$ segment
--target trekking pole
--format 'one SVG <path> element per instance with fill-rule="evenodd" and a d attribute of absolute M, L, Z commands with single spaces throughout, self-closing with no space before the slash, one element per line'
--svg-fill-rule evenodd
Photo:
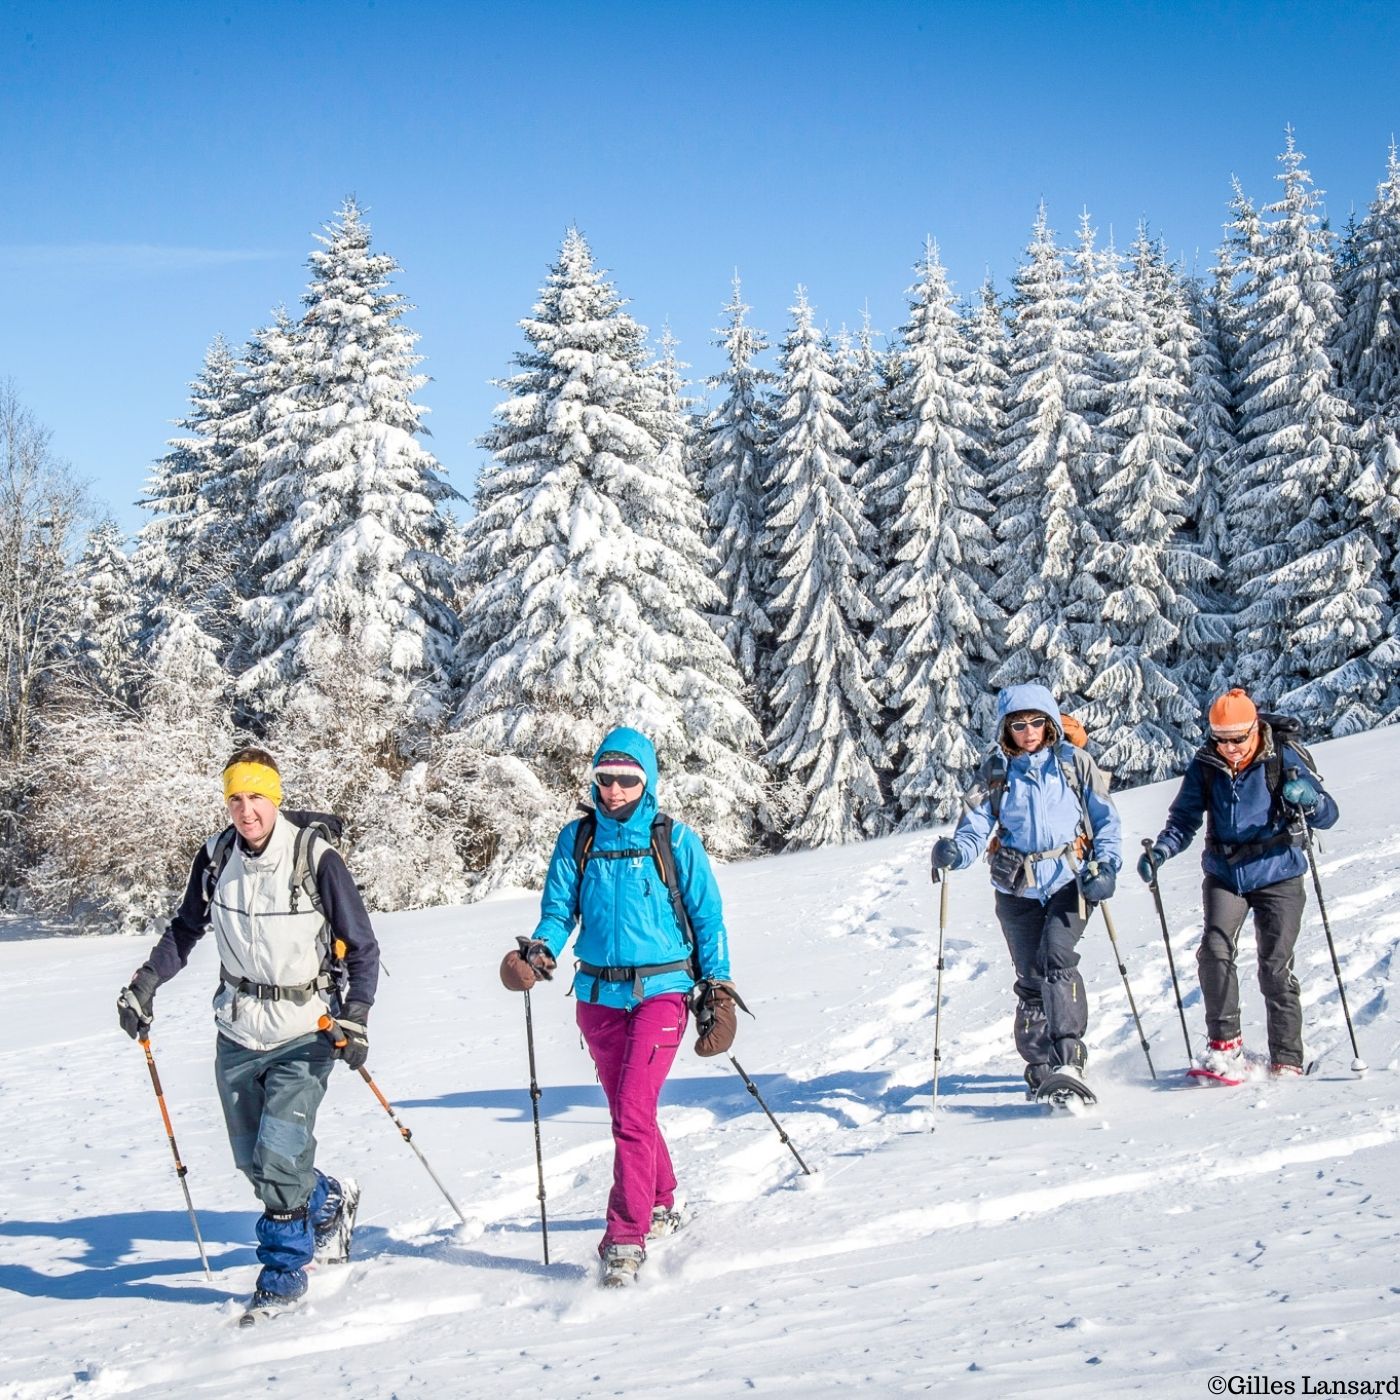
<path fill-rule="evenodd" d="M 411 1148 L 463 1224 L 468 1223 L 467 1217 L 433 1170 L 418 1145 L 413 1141 L 412 1132 L 399 1118 L 366 1068 L 362 1065 L 357 1071 L 393 1122 L 403 1139 Z M 319 1028 L 332 1036 L 333 1042 L 338 1048 L 344 1044 L 344 1040 L 336 1041 L 333 1034 L 340 1029 L 330 1016 L 322 1016 L 319 1021 Z"/>
<path fill-rule="evenodd" d="M 776 1119 L 761 1095 L 755 1083 L 745 1071 L 733 1055 L 729 1054 L 728 1058 L 742 1079 L 749 1092 L 756 1100 L 778 1132 L 781 1140 L 793 1154 L 804 1174 L 811 1175 L 810 1171 L 787 1134 Z"/>
<path fill-rule="evenodd" d="M 1360 1054 L 1347 1000 L 1339 961 L 1325 905 L 1310 827 L 1301 809 L 1296 808 L 1303 830 L 1305 847 L 1339 994 L 1341 1004 L 1354 1056 L 1351 1066 L 1352 1073 L 1364 1074 L 1368 1067 Z"/>
<path fill-rule="evenodd" d="M 152 1083 L 174 1159 L 176 1172 L 183 1192 L 206 1278 L 213 1279 L 187 1182 L 187 1169 L 181 1160 L 152 1052 L 149 1038 L 142 1038 L 139 1042 L 144 1052 Z"/>
<path fill-rule="evenodd" d="M 936 970 L 935 1009 L 935 1031 L 933 1061 L 932 1101 L 930 1119 L 930 1132 L 936 1131 L 936 1113 L 941 1056 L 940 1046 L 941 1026 L 941 983 L 945 965 L 944 946 L 948 905 L 948 881 L 946 875 L 935 867 L 932 875 L 933 881 L 940 886 L 939 909 L 939 931 Z"/>
<path fill-rule="evenodd" d="M 1100 906 L 1119 971 L 1122 977 L 1126 993 L 1139 1036 L 1142 1049 L 1146 1058 L 1151 1076 L 1153 1080 L 1157 1078 L 1150 1053 L 1149 1043 L 1145 1034 L 1116 937 L 1116 931 L 1108 903 L 1105 899 Z"/>
<path fill-rule="evenodd" d="M 524 996 L 531 1097 L 537 1167 L 538 1193 L 541 1219 L 544 1265 L 549 1266 L 548 1232 L 545 1179 L 543 1169 L 539 1107 L 541 1093 L 537 1081 L 533 1035 L 530 993 L 526 989 Z"/>
<path fill-rule="evenodd" d="M 1167 921 L 1158 880 L 1159 865 L 1153 854 L 1154 842 L 1149 838 L 1143 838 L 1142 844 L 1153 873 L 1153 878 L 1150 885 L 1160 923 L 1177 1006 L 1186 1047 L 1188 1062 L 1194 1058 L 1171 947 Z"/>

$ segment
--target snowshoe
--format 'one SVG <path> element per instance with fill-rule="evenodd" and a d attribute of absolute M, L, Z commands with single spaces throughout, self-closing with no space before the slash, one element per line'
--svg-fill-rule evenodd
<path fill-rule="evenodd" d="M 1188 1078 L 1205 1085 L 1237 1086 L 1249 1078 L 1250 1066 L 1243 1049 L 1242 1036 L 1227 1040 L 1210 1040 L 1206 1050 L 1186 1073 Z"/>
<path fill-rule="evenodd" d="M 1097 1097 L 1085 1082 L 1079 1068 L 1071 1065 L 1064 1065 L 1055 1068 L 1039 1085 L 1036 1091 L 1036 1102 L 1067 1111 L 1097 1103 Z"/>
<path fill-rule="evenodd" d="M 355 1179 L 347 1177 L 339 1183 L 339 1204 L 331 1218 L 315 1228 L 315 1259 L 318 1264 L 341 1264 L 349 1261 L 351 1244 L 360 1196 L 360 1189 Z"/>
<path fill-rule="evenodd" d="M 260 1322 L 269 1321 L 299 1309 L 304 1301 L 304 1294 L 292 1297 L 256 1289 L 239 1320 L 239 1328 L 249 1328 Z"/>
<path fill-rule="evenodd" d="M 645 1258 L 645 1251 L 641 1245 L 609 1244 L 603 1252 L 601 1282 L 604 1287 L 625 1287 L 634 1284 Z"/>
<path fill-rule="evenodd" d="M 650 1226 L 646 1238 L 648 1243 L 673 1235 L 685 1226 L 689 1218 L 682 1208 L 673 1205 L 669 1207 L 658 1205 L 653 1208 Z"/>

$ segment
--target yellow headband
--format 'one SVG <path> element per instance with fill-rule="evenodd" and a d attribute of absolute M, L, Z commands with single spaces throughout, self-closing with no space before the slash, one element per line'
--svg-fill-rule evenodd
<path fill-rule="evenodd" d="M 223 771 L 223 790 L 226 801 L 237 793 L 256 794 L 267 798 L 276 806 L 280 806 L 282 799 L 282 790 L 280 776 L 276 770 L 264 764 L 255 762 L 239 762 L 230 765 Z"/>

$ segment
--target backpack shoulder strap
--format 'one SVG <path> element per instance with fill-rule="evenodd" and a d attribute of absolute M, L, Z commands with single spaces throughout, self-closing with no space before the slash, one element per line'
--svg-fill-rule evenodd
<path fill-rule="evenodd" d="M 319 856 L 316 846 L 317 841 L 325 843 L 324 828 L 314 822 L 298 828 L 294 844 L 291 883 L 291 908 L 293 913 L 298 912 L 299 896 L 304 895 L 316 913 L 324 916 L 325 912 L 316 879 Z"/>
<path fill-rule="evenodd" d="M 204 895 L 206 904 L 211 903 L 216 888 L 231 855 L 236 837 L 236 829 L 232 824 L 205 843 L 209 856 L 209 865 L 204 876 Z"/>
<path fill-rule="evenodd" d="M 698 944 L 680 887 L 674 853 L 674 820 L 669 814 L 659 811 L 653 820 L 651 830 L 651 849 L 660 879 L 666 888 L 677 924 L 690 947 L 693 977 L 701 981 Z"/>
<path fill-rule="evenodd" d="M 991 809 L 994 825 L 999 824 L 1001 807 L 1007 784 L 1007 763 L 1005 755 L 998 746 L 987 754 L 976 772 L 973 785 L 963 798 L 965 807 L 970 809 L 980 806 L 984 800 L 988 802 Z"/>
<path fill-rule="evenodd" d="M 582 885 L 585 868 L 590 857 L 596 834 L 596 814 L 591 808 L 586 810 L 577 823 L 575 831 L 573 854 L 577 870 L 574 903 L 574 919 L 581 922 L 581 903 Z"/>

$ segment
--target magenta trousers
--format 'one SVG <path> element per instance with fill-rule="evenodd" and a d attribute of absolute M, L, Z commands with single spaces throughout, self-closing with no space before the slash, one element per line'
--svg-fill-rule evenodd
<path fill-rule="evenodd" d="M 654 1205 L 672 1206 L 677 1179 L 657 1121 L 658 1096 L 678 1050 L 689 1017 L 685 998 L 680 992 L 649 997 L 630 1011 L 578 1001 L 576 1020 L 593 1060 L 610 1109 L 615 1149 L 613 1185 L 608 1200 L 606 1229 L 599 1252 L 610 1244 L 645 1244 Z"/>

